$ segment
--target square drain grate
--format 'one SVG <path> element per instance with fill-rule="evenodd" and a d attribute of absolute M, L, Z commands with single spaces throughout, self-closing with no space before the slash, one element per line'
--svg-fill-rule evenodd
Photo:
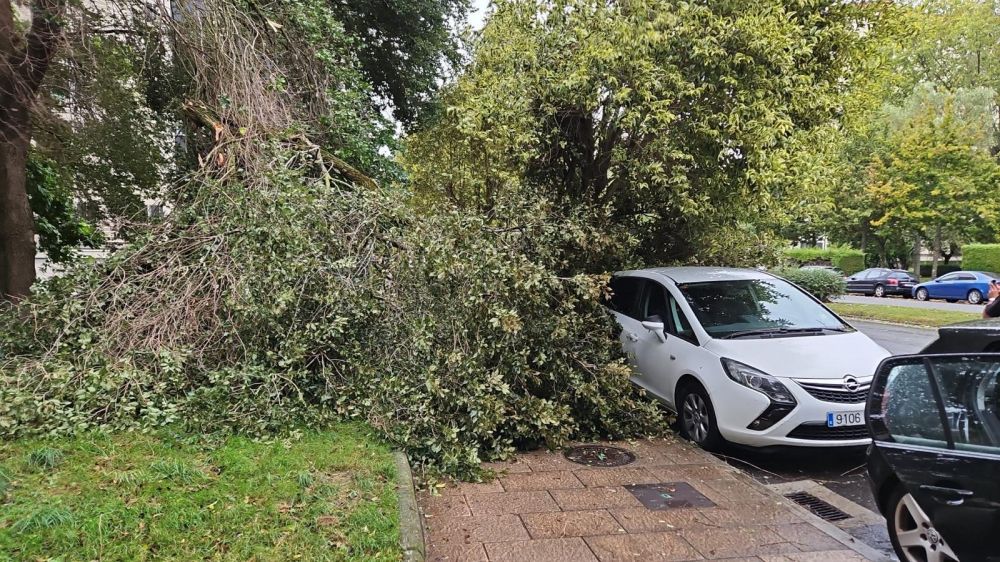
<path fill-rule="evenodd" d="M 807 492 L 793 492 L 784 496 L 808 510 L 822 519 L 829 522 L 835 522 L 845 520 L 852 517 L 836 507 L 821 499 Z"/>
<path fill-rule="evenodd" d="M 705 507 L 713 507 L 717 505 L 685 482 L 673 482 L 656 484 L 630 485 L 624 486 L 649 510 L 662 510 L 678 508 Z"/>

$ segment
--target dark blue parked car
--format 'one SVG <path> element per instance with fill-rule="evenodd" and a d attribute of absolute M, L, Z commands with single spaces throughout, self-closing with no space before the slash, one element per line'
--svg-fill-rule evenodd
<path fill-rule="evenodd" d="M 932 281 L 916 285 L 913 289 L 913 296 L 919 300 L 925 301 L 931 299 L 943 299 L 949 302 L 955 302 L 965 300 L 972 304 L 979 304 L 983 302 L 988 294 L 990 281 L 1000 278 L 997 274 L 988 272 L 968 271 L 958 271 L 941 276 Z"/>

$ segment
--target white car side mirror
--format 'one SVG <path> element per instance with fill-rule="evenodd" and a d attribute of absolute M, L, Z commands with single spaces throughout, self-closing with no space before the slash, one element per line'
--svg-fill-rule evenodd
<path fill-rule="evenodd" d="M 642 321 L 642 326 L 656 335 L 658 340 L 663 344 L 666 340 L 666 335 L 664 331 L 665 326 L 663 322 L 647 321 Z"/>

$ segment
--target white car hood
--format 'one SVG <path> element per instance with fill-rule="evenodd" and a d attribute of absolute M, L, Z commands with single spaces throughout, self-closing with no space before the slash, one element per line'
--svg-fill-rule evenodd
<path fill-rule="evenodd" d="M 837 334 L 766 338 L 756 339 L 746 338 L 729 340 L 721 339 L 711 339 L 703 347 L 716 354 L 745 364 L 777 377 L 819 379 L 823 378 L 840 379 L 849 374 L 862 379 L 873 376 L 881 360 L 890 356 L 889 352 L 860 332 Z"/>

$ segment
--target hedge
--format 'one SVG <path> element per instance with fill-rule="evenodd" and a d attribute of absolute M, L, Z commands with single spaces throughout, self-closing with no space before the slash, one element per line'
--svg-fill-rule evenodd
<path fill-rule="evenodd" d="M 939 263 L 937 274 L 939 276 L 962 270 L 964 266 L 960 263 L 951 263 L 949 264 Z M 920 274 L 921 278 L 929 278 L 932 274 L 932 264 L 928 263 L 922 263 L 920 267 Z"/>
<path fill-rule="evenodd" d="M 962 262 L 964 269 L 974 271 L 1000 272 L 1000 244 L 967 244 L 962 247 Z"/>
<path fill-rule="evenodd" d="M 846 283 L 841 276 L 829 270 L 815 269 L 781 269 L 773 273 L 797 285 L 804 290 L 810 293 L 818 299 L 826 302 L 836 297 L 846 294 Z"/>
<path fill-rule="evenodd" d="M 826 249 L 818 248 L 787 248 L 783 253 L 786 260 L 796 265 L 816 264 L 820 263 L 829 264 L 840 269 L 848 276 L 865 268 L 865 256 L 863 252 L 849 247 L 839 246 L 833 246 Z"/>

